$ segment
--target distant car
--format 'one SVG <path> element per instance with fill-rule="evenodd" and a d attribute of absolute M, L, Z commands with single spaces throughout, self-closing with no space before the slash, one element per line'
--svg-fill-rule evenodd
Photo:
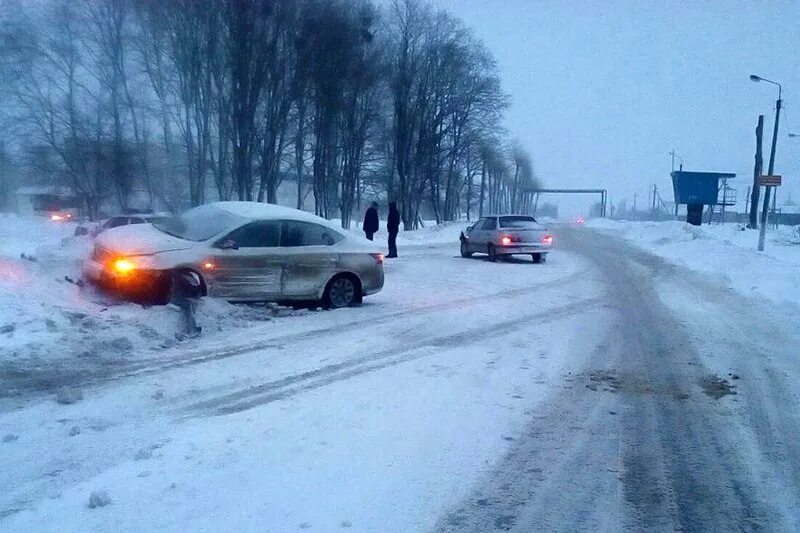
<path fill-rule="evenodd" d="M 74 220 L 74 216 L 73 212 L 65 210 L 61 210 L 57 211 L 49 212 L 48 211 L 47 216 L 51 221 L 56 222 L 69 222 Z"/>
<path fill-rule="evenodd" d="M 170 215 L 164 214 L 141 213 L 139 214 L 133 214 L 113 216 L 102 222 L 91 227 L 83 226 L 76 227 L 75 235 L 87 235 L 95 237 L 109 229 L 127 225 L 138 224 L 151 224 L 169 218 Z"/>
<path fill-rule="evenodd" d="M 522 255 L 531 255 L 534 263 L 544 262 L 553 245 L 553 237 L 546 228 L 538 223 L 532 216 L 518 215 L 494 215 L 484 217 L 462 232 L 460 237 L 462 257 L 470 257 L 475 253 L 484 253 L 488 255 L 490 261 L 495 261 L 499 256 Z"/>
<path fill-rule="evenodd" d="M 321 301 L 328 307 L 338 308 L 359 304 L 363 297 L 380 291 L 384 283 L 383 254 L 365 239 L 352 235 L 324 219 L 299 210 L 255 202 L 219 202 L 193 208 L 179 216 L 158 221 L 151 225 L 139 224 L 113 228 L 99 235 L 90 258 L 84 264 L 84 276 L 125 296 L 154 303 L 169 302 L 172 283 L 178 274 L 190 274 L 200 280 L 201 294 L 238 302 L 261 301 Z"/>

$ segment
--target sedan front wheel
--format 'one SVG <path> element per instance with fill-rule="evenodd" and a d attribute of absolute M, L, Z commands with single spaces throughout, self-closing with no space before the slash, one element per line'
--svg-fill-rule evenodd
<path fill-rule="evenodd" d="M 462 257 L 464 258 L 468 258 L 472 257 L 473 254 L 469 250 L 468 244 L 467 244 L 466 240 L 462 239 L 461 242 L 460 252 Z"/>

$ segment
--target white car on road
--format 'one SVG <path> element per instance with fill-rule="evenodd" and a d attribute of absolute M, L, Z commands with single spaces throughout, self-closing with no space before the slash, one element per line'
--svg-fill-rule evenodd
<path fill-rule="evenodd" d="M 490 261 L 495 261 L 499 256 L 522 255 L 531 255 L 534 263 L 544 262 L 553 245 L 553 238 L 548 229 L 537 222 L 532 216 L 522 215 L 490 215 L 482 218 L 462 232 L 460 237 L 462 257 L 470 257 L 475 253 L 484 253 L 488 255 Z"/>

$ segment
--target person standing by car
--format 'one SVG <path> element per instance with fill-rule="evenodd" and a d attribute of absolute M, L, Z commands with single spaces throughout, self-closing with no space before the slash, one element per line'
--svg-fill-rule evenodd
<path fill-rule="evenodd" d="M 386 257 L 390 258 L 394 258 L 398 257 L 397 253 L 396 238 L 399 231 L 400 219 L 400 214 L 395 201 L 391 201 L 389 204 L 389 210 L 387 224 L 389 253 Z"/>
<path fill-rule="evenodd" d="M 366 210 L 362 228 L 368 240 L 372 241 L 374 234 L 379 230 L 379 223 L 378 206 L 377 202 L 372 202 L 371 206 Z"/>

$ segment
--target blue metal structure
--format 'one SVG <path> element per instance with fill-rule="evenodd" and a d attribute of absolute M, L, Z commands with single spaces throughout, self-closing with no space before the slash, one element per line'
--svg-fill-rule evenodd
<path fill-rule="evenodd" d="M 692 204 L 715 205 L 719 204 L 719 194 L 722 187 L 721 180 L 723 183 L 728 179 L 735 178 L 737 174 L 731 173 L 701 172 L 679 171 L 675 171 L 671 173 L 673 184 L 673 191 L 676 204 Z"/>
<path fill-rule="evenodd" d="M 735 195 L 729 197 L 728 192 L 727 180 L 735 178 L 737 174 L 729 173 L 703 172 L 693 172 L 680 170 L 671 172 L 675 202 L 675 213 L 677 217 L 679 204 L 687 204 L 687 222 L 694 225 L 700 225 L 702 221 L 702 215 L 705 204 L 710 206 L 709 223 L 715 212 L 715 206 L 721 206 L 721 214 L 723 221 L 725 206 L 735 204 Z"/>

